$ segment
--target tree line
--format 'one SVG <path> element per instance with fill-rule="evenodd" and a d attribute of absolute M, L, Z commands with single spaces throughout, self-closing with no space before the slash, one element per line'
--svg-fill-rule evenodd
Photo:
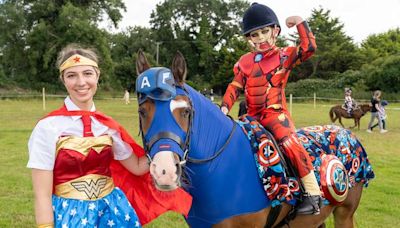
<path fill-rule="evenodd" d="M 242 54 L 250 51 L 244 39 L 240 34 L 240 23 L 243 13 L 250 3 L 246 1 L 238 0 L 225 1 L 221 0 L 166 0 L 158 4 L 151 15 L 150 27 L 130 27 L 118 33 L 112 33 L 98 26 L 108 20 L 116 29 L 122 18 L 121 12 L 126 10 L 123 0 L 0 0 L 0 88 L 11 88 L 16 87 L 33 90 L 38 90 L 45 86 L 49 92 L 63 91 L 55 64 L 58 52 L 68 43 L 77 43 L 96 48 L 101 59 L 100 65 L 102 71 L 101 84 L 103 88 L 110 90 L 121 90 L 136 80 L 135 65 L 137 51 L 142 48 L 153 66 L 169 66 L 173 55 L 179 50 L 186 56 L 189 71 L 188 83 L 197 89 L 212 88 L 218 93 L 222 93 L 233 77 L 232 67 Z M 370 35 L 360 44 L 356 44 L 344 31 L 344 25 L 339 18 L 332 17 L 329 10 L 320 7 L 312 10 L 306 19 L 315 35 L 318 48 L 315 54 L 311 59 L 294 69 L 291 75 L 288 89 L 299 96 L 330 88 L 341 91 L 345 87 L 352 87 L 364 91 L 379 89 L 395 94 L 400 92 L 400 28 L 394 28 L 383 33 Z M 295 32 L 287 37 L 281 35 L 278 45 L 287 45 L 299 40 Z"/>

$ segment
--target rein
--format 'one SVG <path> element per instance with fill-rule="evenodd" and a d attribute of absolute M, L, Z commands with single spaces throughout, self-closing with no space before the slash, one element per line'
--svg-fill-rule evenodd
<path fill-rule="evenodd" d="M 228 145 L 230 142 L 233 136 L 235 131 L 236 131 L 236 126 L 235 122 L 232 118 L 231 116 L 228 116 L 231 120 L 233 122 L 233 126 L 228 138 L 223 146 L 212 156 L 208 158 L 202 159 L 195 159 L 188 157 L 190 156 L 185 156 L 188 158 L 184 159 L 188 162 L 190 162 L 196 164 L 200 164 L 208 162 L 214 159 L 220 155 Z"/>
<path fill-rule="evenodd" d="M 211 157 L 202 159 L 197 159 L 189 157 L 190 149 L 191 135 L 193 123 L 193 120 L 195 112 L 192 101 L 189 95 L 189 93 L 184 86 L 180 87 L 185 93 L 189 100 L 191 108 L 191 113 L 189 119 L 189 126 L 186 132 L 186 138 L 184 143 L 181 138 L 173 133 L 164 131 L 165 132 L 160 132 L 154 135 L 147 143 L 144 136 L 141 119 L 139 117 L 139 122 L 140 130 L 139 134 L 141 134 L 147 157 L 151 163 L 152 159 L 148 153 L 155 142 L 163 138 L 170 139 L 176 142 L 181 148 L 184 152 L 183 156 L 181 160 L 176 166 L 184 166 L 188 162 L 195 164 L 202 164 L 211 161 L 219 156 L 225 149 L 229 144 L 236 130 L 236 125 L 234 121 L 231 116 L 227 116 L 232 120 L 233 125 L 232 129 L 227 139 L 222 147 L 215 152 Z"/>

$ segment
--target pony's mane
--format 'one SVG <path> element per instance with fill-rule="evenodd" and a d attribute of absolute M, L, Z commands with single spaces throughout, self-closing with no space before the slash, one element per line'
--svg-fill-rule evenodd
<path fill-rule="evenodd" d="M 192 129 L 191 150 L 198 152 L 199 153 L 192 153 L 193 157 L 199 157 L 201 158 L 208 157 L 214 154 L 217 149 L 222 145 L 223 145 L 229 134 L 232 128 L 232 121 L 226 116 L 221 112 L 219 107 L 190 86 L 186 84 L 184 86 L 188 93 L 193 105 L 194 111 L 194 116 Z M 193 131 L 194 128 L 197 131 Z"/>

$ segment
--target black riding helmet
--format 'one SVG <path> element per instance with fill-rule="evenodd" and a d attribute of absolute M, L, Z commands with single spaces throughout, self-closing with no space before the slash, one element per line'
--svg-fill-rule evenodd
<path fill-rule="evenodd" d="M 249 33 L 253 31 L 267 26 L 271 26 L 275 25 L 279 27 L 280 29 L 280 25 L 278 19 L 276 15 L 272 9 L 262 4 L 255 3 L 251 3 L 253 4 L 245 11 L 242 22 L 242 34 L 247 36 Z"/>

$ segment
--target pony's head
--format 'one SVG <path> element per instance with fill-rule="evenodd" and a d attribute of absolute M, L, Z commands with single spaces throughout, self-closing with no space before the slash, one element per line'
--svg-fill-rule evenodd
<path fill-rule="evenodd" d="M 138 76 L 136 83 L 136 88 L 139 106 L 138 108 L 141 134 L 145 150 L 150 161 L 150 172 L 157 188 L 164 191 L 175 190 L 180 184 L 180 178 L 183 164 L 189 148 L 191 126 L 193 115 L 193 109 L 191 101 L 185 88 L 184 82 L 187 70 L 185 59 L 179 51 L 174 57 L 171 69 L 160 67 L 151 68 L 143 52 L 139 50 L 136 65 Z"/>

